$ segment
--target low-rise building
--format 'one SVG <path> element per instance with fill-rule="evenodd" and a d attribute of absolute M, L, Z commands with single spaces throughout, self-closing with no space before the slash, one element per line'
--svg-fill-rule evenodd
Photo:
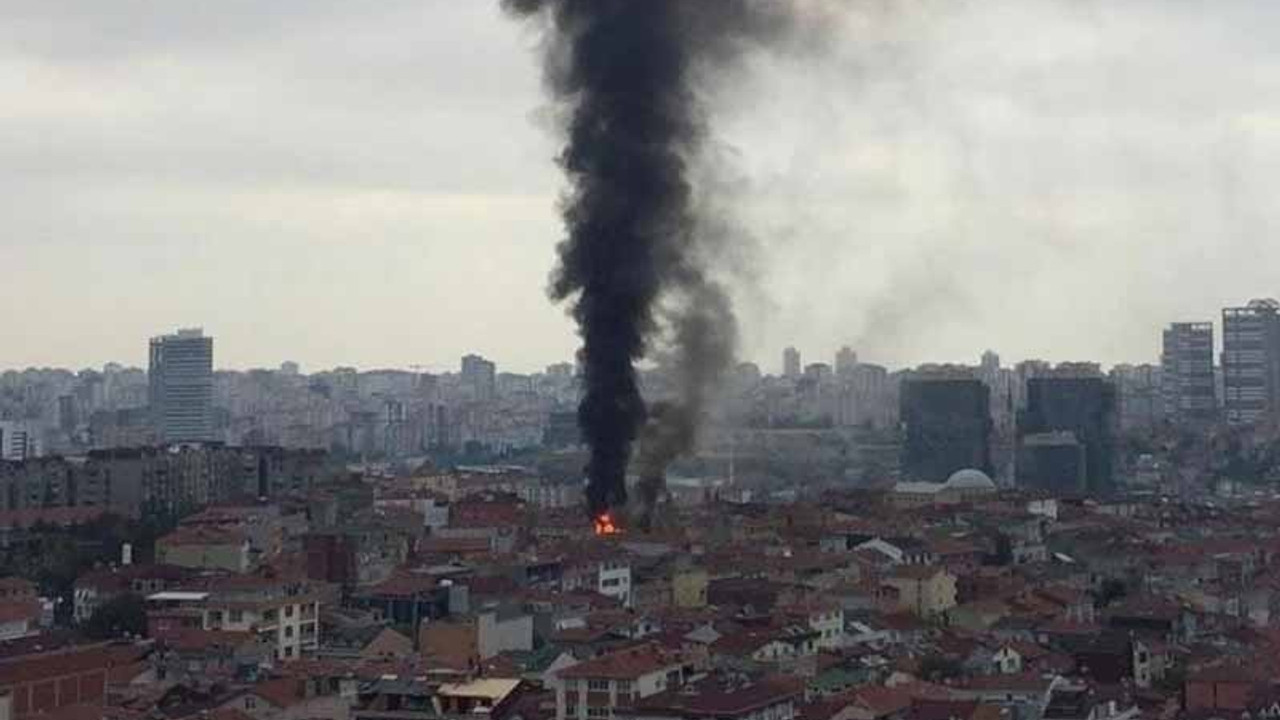
<path fill-rule="evenodd" d="M 14 640 L 32 636 L 40 633 L 40 622 L 42 615 L 42 607 L 39 600 L 10 600 L 0 602 L 0 642 Z"/>
<path fill-rule="evenodd" d="M 562 577 L 562 588 L 566 591 L 587 589 L 615 599 L 630 608 L 633 604 L 632 572 L 630 564 L 624 560 L 610 559 L 592 560 L 565 564 Z"/>
<path fill-rule="evenodd" d="M 882 585 L 891 588 L 894 592 L 893 610 L 910 612 L 919 617 L 929 619 L 939 617 L 956 605 L 956 577 L 943 568 L 938 566 L 908 565 L 895 568 L 893 572 L 882 581 Z"/>
<path fill-rule="evenodd" d="M 792 720 L 796 715 L 796 708 L 804 694 L 802 685 L 792 680 L 779 677 L 768 677 L 756 680 L 743 677 L 713 677 L 675 690 L 671 690 L 636 701 L 632 706 L 617 709 L 615 716 L 624 720 Z"/>
<path fill-rule="evenodd" d="M 944 483 L 928 482 L 900 482 L 895 485 L 890 496 L 892 503 L 899 508 L 911 508 L 936 505 L 951 505 L 986 500 L 997 493 L 997 485 L 982 471 L 971 469 L 955 471 Z"/>
<path fill-rule="evenodd" d="M 214 570 L 225 570 L 240 573 L 249 571 L 253 565 L 250 540 L 241 530 L 196 526 L 181 527 L 156 541 L 156 559 L 158 563 L 190 568 Z"/>
<path fill-rule="evenodd" d="M 576 664 L 561 671 L 558 676 L 562 682 L 556 693 L 556 720 L 613 719 L 618 707 L 630 707 L 639 701 L 681 686 L 685 679 L 685 668 L 682 659 L 655 645 L 645 645 L 617 651 Z"/>
<path fill-rule="evenodd" d="M 0 658 L 0 695 L 12 696 L 12 711 L 15 717 L 27 717 L 55 711 L 69 706 L 91 703 L 100 704 L 106 697 L 109 673 L 113 668 L 134 663 L 146 654 L 146 649 L 138 646 L 97 644 L 50 651 L 37 651 Z"/>
<path fill-rule="evenodd" d="M 320 637 L 320 601 L 318 592 L 306 582 L 253 576 L 230 576 L 210 580 L 193 586 L 200 589 L 163 591 L 147 597 L 149 628 L 153 637 L 163 637 L 166 633 L 183 628 L 253 633 L 272 646 L 278 660 L 294 660 L 317 649 Z"/>

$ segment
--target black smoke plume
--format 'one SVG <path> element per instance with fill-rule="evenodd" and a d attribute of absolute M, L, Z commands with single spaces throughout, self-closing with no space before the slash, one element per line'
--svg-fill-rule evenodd
<path fill-rule="evenodd" d="M 558 301 L 569 300 L 581 334 L 584 393 L 578 420 L 590 451 L 587 499 L 592 516 L 627 503 L 626 476 L 632 445 L 645 429 L 640 463 L 643 516 L 649 517 L 669 460 L 690 450 L 709 390 L 731 359 L 736 327 L 727 295 L 709 276 L 705 264 L 711 253 L 699 252 L 698 221 L 690 174 L 708 136 L 705 108 L 700 98 L 700 84 L 736 62 L 747 49 L 777 36 L 787 25 L 790 1 L 756 0 L 502 0 L 507 12 L 540 21 L 545 43 L 545 78 L 562 114 L 568 140 L 558 160 L 571 185 L 562 202 L 567 239 L 562 242 L 550 293 Z M 647 355 L 664 327 L 670 337 L 680 397 L 647 411 L 637 378 L 636 362 Z"/>

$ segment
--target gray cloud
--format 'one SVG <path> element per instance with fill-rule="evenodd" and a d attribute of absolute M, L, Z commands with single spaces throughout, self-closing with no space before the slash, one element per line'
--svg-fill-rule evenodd
<path fill-rule="evenodd" d="M 0 303 L 15 309 L 0 366 L 143 361 L 145 336 L 176 325 L 203 324 L 218 335 L 220 360 L 230 365 L 270 364 L 291 356 L 311 364 L 443 362 L 473 348 L 525 369 L 569 357 L 575 342 L 571 326 L 543 292 L 556 240 L 554 138 L 535 121 L 543 102 L 530 34 L 481 0 L 394 0 L 370 4 L 309 0 L 204 4 L 12 0 L 0 12 L 0 268 Z M 712 201 L 760 240 L 742 329 L 749 353 L 772 366 L 782 345 L 795 343 L 812 356 L 854 341 L 865 358 L 897 362 L 967 358 L 992 345 L 1009 357 L 1154 359 L 1160 324 L 1175 319 L 1215 318 L 1221 305 L 1280 291 L 1270 270 L 1280 258 L 1270 192 L 1280 167 L 1280 50 L 1272 37 L 1280 7 L 1263 0 L 992 0 L 939 3 L 915 1 L 836 3 L 857 9 L 823 52 L 780 61 L 759 60 L 717 101 L 735 181 Z"/>

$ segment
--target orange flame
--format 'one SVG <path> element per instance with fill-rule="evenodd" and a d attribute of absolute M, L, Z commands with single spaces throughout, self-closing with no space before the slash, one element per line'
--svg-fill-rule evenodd
<path fill-rule="evenodd" d="M 597 516 L 594 521 L 595 534 L 599 536 L 604 536 L 617 534 L 621 532 L 621 528 L 615 523 L 611 513 L 605 512 Z"/>

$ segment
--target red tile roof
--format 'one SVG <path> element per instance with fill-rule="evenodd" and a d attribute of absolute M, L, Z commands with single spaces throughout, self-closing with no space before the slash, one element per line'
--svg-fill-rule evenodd
<path fill-rule="evenodd" d="M 559 672 L 560 677 L 567 679 L 628 679 L 633 680 L 652 673 L 679 666 L 682 662 L 679 657 L 650 644 L 618 651 L 574 665 Z"/>
<path fill-rule="evenodd" d="M 494 502 L 465 500 L 452 504 L 449 513 L 449 527 L 511 527 L 519 524 L 521 519 L 521 506 L 515 503 L 498 501 Z"/>
<path fill-rule="evenodd" d="M 910 682 L 891 686 L 868 686 L 852 689 L 810 705 L 801 709 L 800 717 L 806 720 L 826 720 L 850 706 L 858 706 L 874 717 L 878 718 L 901 713 L 918 700 L 948 700 L 952 694 L 944 687 L 922 682 Z"/>
<path fill-rule="evenodd" d="M 1049 601 L 1065 607 L 1077 605 L 1088 600 L 1087 596 L 1083 591 L 1076 588 L 1064 585 L 1049 585 L 1037 589 L 1035 593 Z"/>
<path fill-rule="evenodd" d="M 987 691 L 1005 691 L 1026 692 L 1033 691 L 1037 692 L 1047 690 L 1052 680 L 1037 673 L 1025 673 L 1021 674 L 981 676 L 972 677 L 963 681 L 960 687 L 968 690 Z"/>
<path fill-rule="evenodd" d="M 361 593 L 363 595 L 408 597 L 416 593 L 422 593 L 434 590 L 439 584 L 439 578 L 435 576 L 408 572 L 397 572 L 393 576 Z"/>
<path fill-rule="evenodd" d="M 649 697 L 636 704 L 635 708 L 643 713 L 659 712 L 663 715 L 690 718 L 708 717 L 723 718 L 744 715 L 800 697 L 804 691 L 802 683 L 792 678 L 768 677 L 756 682 L 747 681 L 735 682 L 715 678 Z"/>
<path fill-rule="evenodd" d="M 105 643 L 48 653 L 35 653 L 17 656 L 0 661 L 0 688 L 8 686 L 66 675 L 100 670 L 104 671 L 117 665 L 134 663 L 147 651 L 143 648 L 132 646 L 110 646 Z"/>
<path fill-rule="evenodd" d="M 40 720 L 123 720 L 127 718 L 140 718 L 145 716 L 142 712 L 113 707 L 109 707 L 96 703 L 77 703 L 34 715 L 27 715 Z"/>
<path fill-rule="evenodd" d="M 127 664 L 123 664 L 112 667 L 108 672 L 108 685 L 115 686 L 119 686 L 128 685 L 138 678 L 151 670 L 150 662 L 145 659 L 136 662 Z"/>
<path fill-rule="evenodd" d="M 41 615 L 41 607 L 38 600 L 17 600 L 15 601 L 0 602 L 0 623 L 8 623 L 26 620 L 32 623 L 37 623 Z"/>
<path fill-rule="evenodd" d="M 300 702 L 304 699 L 301 692 L 301 684 L 299 680 L 292 678 L 278 678 L 260 682 L 251 689 L 252 693 L 279 708 L 287 708 Z"/>

